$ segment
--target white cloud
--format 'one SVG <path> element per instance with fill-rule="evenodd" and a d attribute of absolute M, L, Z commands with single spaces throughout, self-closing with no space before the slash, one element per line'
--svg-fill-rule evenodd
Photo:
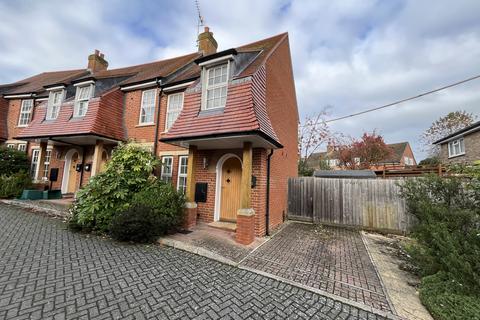
<path fill-rule="evenodd" d="M 289 30 L 299 106 L 302 117 L 327 105 L 333 105 L 332 116 L 339 116 L 387 103 L 480 73 L 480 21 L 478 17 L 480 2 L 467 0 L 449 1 L 426 1 L 404 0 L 383 1 L 253 0 L 234 1 L 214 0 L 200 0 L 202 13 L 220 45 L 220 49 L 226 49 Z M 184 54 L 195 50 L 196 26 L 196 11 L 193 0 L 167 1 L 86 0 L 65 2 L 60 0 L 7 2 L 0 0 L 0 83 L 12 82 L 42 71 L 86 67 L 88 54 L 97 48 L 103 51 L 112 68 Z M 365 130 L 379 129 L 388 142 L 410 141 L 421 159 L 418 135 L 435 119 L 449 111 L 463 109 L 480 114 L 480 80 L 469 84 L 392 108 L 331 124 L 335 130 L 358 136 Z"/>

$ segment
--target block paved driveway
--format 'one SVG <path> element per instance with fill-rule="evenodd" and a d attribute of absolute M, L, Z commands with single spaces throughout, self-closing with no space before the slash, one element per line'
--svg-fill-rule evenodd
<path fill-rule="evenodd" d="M 343 228 L 325 227 L 308 224 L 291 222 L 269 241 L 262 246 L 246 259 L 241 265 L 258 270 L 336 295 L 361 303 L 386 312 L 392 312 L 388 302 L 379 278 L 367 252 L 359 231 Z"/>
<path fill-rule="evenodd" d="M 62 222 L 0 203 L 0 319 L 141 319 L 148 318 L 171 319 L 184 318 L 211 319 L 266 319 L 270 318 L 285 319 L 381 319 L 374 315 L 350 306 L 251 272 L 232 267 L 198 256 L 170 248 L 151 246 L 138 246 L 121 244 L 108 240 L 70 232 Z"/>

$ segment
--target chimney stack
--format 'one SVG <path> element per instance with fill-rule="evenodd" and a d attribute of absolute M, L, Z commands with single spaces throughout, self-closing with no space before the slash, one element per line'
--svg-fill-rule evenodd
<path fill-rule="evenodd" d="M 203 52 L 203 56 L 208 55 L 216 53 L 218 45 L 216 41 L 213 36 L 213 33 L 209 31 L 209 27 L 205 27 L 204 32 L 199 34 L 198 37 L 198 48 L 199 52 Z"/>
<path fill-rule="evenodd" d="M 99 51 L 100 50 L 95 50 L 95 52 L 88 57 L 88 69 L 93 73 L 100 71 L 102 71 L 107 70 L 108 66 L 108 62 L 104 59 L 104 54 Z"/>

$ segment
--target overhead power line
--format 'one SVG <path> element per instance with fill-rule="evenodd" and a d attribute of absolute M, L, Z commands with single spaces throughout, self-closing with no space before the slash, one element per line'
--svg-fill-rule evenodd
<path fill-rule="evenodd" d="M 328 123 L 345 119 L 357 116 L 371 112 L 386 108 L 391 107 L 404 102 L 420 98 L 421 97 L 441 91 L 452 87 L 457 86 L 470 81 L 480 78 L 480 74 L 467 79 L 457 82 L 432 90 L 407 98 L 403 99 L 387 104 L 381 106 L 368 109 L 355 113 L 347 115 L 332 119 L 327 120 L 324 122 Z"/>

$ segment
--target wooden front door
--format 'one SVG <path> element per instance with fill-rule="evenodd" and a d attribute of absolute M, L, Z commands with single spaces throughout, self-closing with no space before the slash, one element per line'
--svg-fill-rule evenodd
<path fill-rule="evenodd" d="M 76 167 L 78 163 L 79 159 L 78 160 L 79 156 L 78 153 L 74 153 L 72 156 L 70 163 L 69 172 L 68 185 L 67 189 L 67 193 L 72 193 L 76 192 L 76 182 L 77 174 Z"/>
<path fill-rule="evenodd" d="M 240 207 L 240 193 L 242 170 L 241 163 L 238 158 L 233 157 L 226 160 L 223 165 L 222 170 L 221 198 L 220 215 L 220 220 L 225 221 L 236 221 L 237 212 Z"/>

